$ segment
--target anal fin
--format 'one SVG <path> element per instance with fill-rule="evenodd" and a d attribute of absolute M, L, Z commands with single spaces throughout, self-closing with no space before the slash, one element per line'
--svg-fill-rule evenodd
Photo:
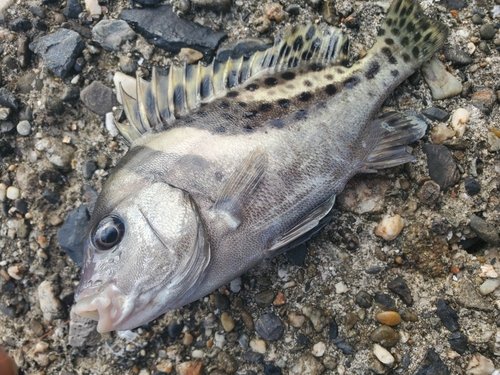
<path fill-rule="evenodd" d="M 427 128 L 427 123 L 422 119 L 412 114 L 399 113 L 395 112 L 389 112 L 384 114 L 372 122 L 370 131 L 368 133 L 372 140 L 373 148 L 364 161 L 364 165 L 365 169 L 380 169 L 393 167 L 414 160 L 414 156 L 408 153 L 406 149 L 407 145 L 423 137 Z"/>
<path fill-rule="evenodd" d="M 282 236 L 272 247 L 268 249 L 268 252 L 272 252 L 278 250 L 285 251 L 294 247 L 308 240 L 324 226 L 327 224 L 330 218 L 329 214 L 331 211 L 335 201 L 336 196 L 334 195 L 316 208 L 291 229 Z"/>

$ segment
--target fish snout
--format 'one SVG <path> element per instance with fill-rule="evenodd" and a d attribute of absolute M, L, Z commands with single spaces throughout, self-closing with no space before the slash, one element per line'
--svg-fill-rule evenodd
<path fill-rule="evenodd" d="M 109 285 L 100 291 L 93 291 L 89 290 L 81 292 L 76 298 L 76 303 L 74 307 L 74 312 L 78 315 L 98 321 L 97 331 L 101 333 L 108 332 L 116 329 L 117 325 L 120 323 L 124 316 L 123 314 L 126 297 L 115 285 Z"/>

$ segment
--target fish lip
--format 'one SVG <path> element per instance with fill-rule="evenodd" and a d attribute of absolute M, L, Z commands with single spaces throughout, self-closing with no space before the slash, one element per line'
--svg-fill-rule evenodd
<path fill-rule="evenodd" d="M 103 333 L 118 329 L 117 328 L 126 316 L 124 309 L 125 308 L 126 296 L 113 284 L 108 284 L 104 289 L 94 290 L 86 290 L 81 292 L 75 299 L 74 312 L 78 315 L 98 321 L 97 332 Z"/>

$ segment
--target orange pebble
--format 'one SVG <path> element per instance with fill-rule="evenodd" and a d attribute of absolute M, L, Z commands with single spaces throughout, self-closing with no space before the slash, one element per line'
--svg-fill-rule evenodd
<path fill-rule="evenodd" d="M 18 373 L 18 369 L 16 364 L 12 358 L 4 351 L 2 347 L 0 347 L 0 374 L 5 375 L 17 375 Z"/>

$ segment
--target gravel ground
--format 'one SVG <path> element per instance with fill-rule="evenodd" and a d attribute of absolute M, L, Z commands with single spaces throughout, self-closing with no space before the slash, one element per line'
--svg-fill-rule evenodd
<path fill-rule="evenodd" d="M 356 177 L 339 199 L 332 222 L 309 242 L 289 254 L 270 259 L 200 301 L 168 313 L 144 327 L 122 333 L 96 334 L 92 324 L 79 318 L 67 325 L 80 270 L 58 243 L 57 232 L 71 211 L 62 236 L 68 252 L 78 246 L 78 235 L 88 219 L 84 205 L 90 207 L 112 167 L 127 150 L 126 142 L 105 124 L 105 115 L 116 103 L 112 78 L 115 70 L 133 74 L 137 67 L 145 72 L 153 65 L 165 65 L 180 54 L 155 47 L 123 25 L 101 40 L 95 26 L 104 19 L 116 20 L 121 11 L 132 6 L 125 0 L 100 1 L 104 15 L 90 18 L 83 0 L 51 0 L 21 1 L 2 0 L 3 14 L 0 18 L 1 65 L 0 112 L 0 343 L 14 358 L 25 374 L 322 374 L 491 374 L 500 367 L 500 288 L 498 257 L 500 221 L 500 138 L 499 87 L 500 5 L 499 0 L 463 0 L 422 1 L 425 12 L 450 26 L 450 35 L 442 56 L 445 98 L 439 101 L 419 72 L 398 88 L 384 105 L 389 109 L 423 111 L 430 120 L 431 132 L 413 147 L 417 162 L 369 176 Z M 345 28 L 351 39 L 353 61 L 370 47 L 390 2 L 341 1 L 334 3 L 312 0 L 300 6 L 284 0 L 275 10 L 257 1 L 194 0 L 191 9 L 187 0 L 174 5 L 189 20 L 227 34 L 229 41 L 247 37 L 271 38 L 288 25 L 325 20 Z M 39 37 L 58 32 L 64 43 L 51 58 Z M 213 48 L 195 40 L 197 48 L 209 56 Z M 105 22 L 96 27 L 105 34 Z M 375 230 L 383 219 L 387 227 Z M 213 36 L 216 46 L 223 34 Z M 211 7 L 227 10 L 215 14 Z"/>

